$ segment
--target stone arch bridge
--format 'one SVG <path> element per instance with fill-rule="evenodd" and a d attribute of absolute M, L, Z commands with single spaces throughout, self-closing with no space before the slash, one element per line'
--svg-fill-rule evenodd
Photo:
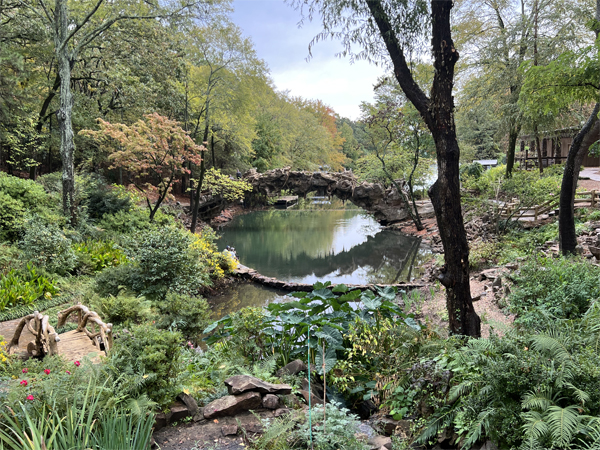
<path fill-rule="evenodd" d="M 345 201 L 349 201 L 371 213 L 380 224 L 386 225 L 405 220 L 408 216 L 403 198 L 397 191 L 395 187 L 385 188 L 379 183 L 358 182 L 352 172 L 325 172 L 291 171 L 289 167 L 271 170 L 264 173 L 258 173 L 254 168 L 244 174 L 243 179 L 252 185 L 253 190 L 247 194 L 246 199 L 251 203 L 256 202 L 260 197 L 278 195 L 284 190 L 303 197 L 312 192 L 322 195 L 335 196 Z"/>

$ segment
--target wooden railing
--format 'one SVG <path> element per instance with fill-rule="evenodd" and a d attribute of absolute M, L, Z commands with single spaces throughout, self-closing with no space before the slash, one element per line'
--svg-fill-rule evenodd
<path fill-rule="evenodd" d="M 87 336 L 91 339 L 96 347 L 101 351 L 101 344 L 105 345 L 103 350 L 107 353 L 113 347 L 112 323 L 104 323 L 96 312 L 90 310 L 85 306 L 80 303 L 58 313 L 58 323 L 57 327 L 59 328 L 65 324 L 67 319 L 73 312 L 77 312 L 78 316 L 78 326 L 76 331 L 81 332 L 85 332 Z M 91 330 L 86 327 L 90 324 Z M 95 330 L 97 325 L 98 331 Z"/>
<path fill-rule="evenodd" d="M 28 343 L 27 348 L 28 353 L 34 356 L 54 355 L 58 354 L 58 343 L 60 339 L 54 329 L 49 323 L 49 316 L 44 315 L 37 311 L 21 319 L 15 331 L 14 335 L 7 348 L 8 352 L 11 353 L 13 349 L 18 347 L 21 334 L 25 325 L 36 340 Z"/>
<path fill-rule="evenodd" d="M 505 219 L 512 218 L 516 219 L 533 217 L 535 221 L 542 215 L 547 213 L 557 208 L 559 204 L 559 198 L 556 196 L 539 205 L 529 206 L 520 206 L 520 202 L 504 203 L 500 211 L 500 216 Z M 599 194 L 594 190 L 589 191 L 576 192 L 576 197 L 585 197 L 583 198 L 574 198 L 575 207 L 582 206 L 589 206 L 593 208 L 597 207 L 599 202 Z"/>

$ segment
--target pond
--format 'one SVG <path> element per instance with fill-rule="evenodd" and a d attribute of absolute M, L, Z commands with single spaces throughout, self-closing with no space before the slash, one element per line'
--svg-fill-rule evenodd
<path fill-rule="evenodd" d="M 350 209 L 338 200 L 317 197 L 302 203 L 299 209 L 257 211 L 235 217 L 228 225 L 219 231 L 221 237 L 217 243 L 222 251 L 228 245 L 235 248 L 241 263 L 256 270 L 263 275 L 290 282 L 307 283 L 313 284 L 317 281 L 352 284 L 391 284 L 410 281 L 422 274 L 420 267 L 430 254 L 428 249 L 421 248 L 419 239 L 391 230 L 384 229 L 371 217 L 359 209 Z M 242 284 L 233 288 L 217 301 L 226 310 L 236 310 L 244 306 L 262 306 L 270 302 L 283 300 L 283 293 L 248 284 Z"/>

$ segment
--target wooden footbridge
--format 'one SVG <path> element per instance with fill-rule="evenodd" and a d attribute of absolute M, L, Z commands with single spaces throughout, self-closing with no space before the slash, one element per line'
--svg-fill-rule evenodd
<path fill-rule="evenodd" d="M 80 360 L 87 355 L 94 361 L 99 356 L 108 352 L 113 345 L 112 330 L 112 324 L 103 322 L 96 312 L 90 310 L 82 304 L 77 304 L 58 313 L 57 329 L 63 327 L 71 314 L 77 313 L 77 329 L 59 334 L 49 322 L 49 316 L 36 311 L 20 319 L 0 323 L 0 333 L 6 340 L 10 339 L 7 349 L 10 354 L 15 354 L 22 358 L 41 357 L 48 355 L 60 355 L 69 360 Z"/>

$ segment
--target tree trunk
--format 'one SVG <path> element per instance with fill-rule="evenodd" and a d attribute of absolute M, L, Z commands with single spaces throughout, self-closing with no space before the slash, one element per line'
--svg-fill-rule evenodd
<path fill-rule="evenodd" d="M 459 148 L 456 137 L 454 118 L 454 103 L 452 94 L 454 69 L 459 56 L 452 39 L 450 21 L 453 1 L 431 1 L 432 33 L 432 47 L 435 72 L 430 100 L 414 80 L 405 58 L 403 51 L 380 0 L 367 0 L 367 5 L 385 43 L 393 64 L 395 76 L 405 94 L 424 119 L 435 140 L 438 169 L 438 179 L 430 189 L 429 194 L 435 211 L 446 263 L 439 278 L 446 289 L 450 333 L 456 335 L 481 336 L 480 320 L 474 310 L 470 291 L 469 268 L 469 250 L 462 216 L 459 174 Z"/>
<path fill-rule="evenodd" d="M 516 144 L 521 127 L 520 124 L 516 124 L 510 126 L 509 135 L 507 152 L 506 169 L 506 178 L 510 178 L 514 167 Z"/>
<path fill-rule="evenodd" d="M 597 114 L 600 110 L 600 103 L 597 103 L 592 113 L 581 130 L 576 136 L 568 153 L 563 176 L 560 194 L 559 213 L 559 244 L 562 255 L 575 254 L 577 244 L 574 215 L 574 201 L 581 164 L 590 146 L 595 142 L 597 133 L 600 129 L 600 121 Z"/>
<path fill-rule="evenodd" d="M 71 224 L 75 224 L 77 219 L 76 214 L 75 196 L 74 151 L 75 151 L 74 136 L 72 125 L 72 110 L 74 102 L 70 84 L 71 78 L 71 61 L 72 57 L 69 53 L 68 43 L 65 41 L 69 32 L 68 28 L 67 7 L 66 0 L 55 0 L 55 45 L 60 81 L 60 106 L 56 114 L 58 122 L 61 141 L 60 150 L 62 162 L 63 212 L 70 220 Z"/>
<path fill-rule="evenodd" d="M 191 221 L 190 232 L 194 234 L 196 229 L 199 210 L 199 207 L 204 176 L 206 171 L 205 166 L 205 158 L 202 158 L 200 166 L 200 177 L 197 185 L 195 197 L 195 201 L 193 205 L 192 222 Z"/>

